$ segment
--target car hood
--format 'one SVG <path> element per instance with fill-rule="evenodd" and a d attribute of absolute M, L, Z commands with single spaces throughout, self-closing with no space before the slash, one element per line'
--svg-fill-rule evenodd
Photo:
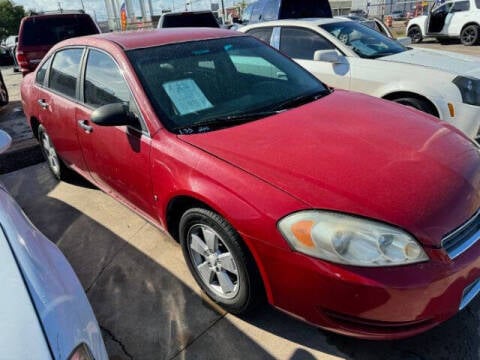
<path fill-rule="evenodd" d="M 479 206 L 480 172 L 479 152 L 466 137 L 446 123 L 438 121 L 433 117 L 406 107 L 360 94 L 337 91 L 332 94 L 312 103 L 263 119 L 227 129 L 192 135 L 179 135 L 180 139 L 205 151 L 265 181 L 305 203 L 305 208 L 325 209 L 350 213 L 378 220 L 398 226 L 412 233 L 425 245 L 440 246 L 441 237 L 463 223 L 472 216 Z"/>
<path fill-rule="evenodd" d="M 446 51 L 427 49 L 420 49 L 412 48 L 411 50 L 396 54 L 384 57 L 378 60 L 412 64 L 423 66 L 452 73 L 458 75 L 465 75 L 480 78 L 480 59 L 477 57 L 454 53 Z"/>

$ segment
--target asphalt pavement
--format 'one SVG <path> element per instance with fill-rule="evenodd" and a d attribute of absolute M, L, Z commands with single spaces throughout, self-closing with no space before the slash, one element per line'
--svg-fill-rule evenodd
<path fill-rule="evenodd" d="M 155 227 L 86 181 L 79 178 L 69 183 L 56 181 L 40 158 L 38 146 L 27 125 L 21 110 L 18 92 L 21 75 L 15 74 L 8 68 L 2 68 L 12 103 L 0 110 L 0 128 L 7 130 L 15 138 L 12 150 L 0 158 L 0 178 L 36 226 L 60 247 L 72 265 L 84 287 L 102 329 L 108 352 L 112 359 L 315 359 L 478 359 L 480 355 L 480 299 L 476 299 L 470 306 L 449 321 L 426 333 L 406 340 L 378 342 L 353 339 L 323 331 L 294 319 L 266 305 L 248 317 L 238 317 L 224 312 L 205 298 L 189 272 L 178 244 L 163 231 Z M 15 158 L 17 149 L 22 149 L 31 156 Z M 474 48 L 480 57 L 480 45 Z M 453 45 L 439 45 L 443 49 Z"/>

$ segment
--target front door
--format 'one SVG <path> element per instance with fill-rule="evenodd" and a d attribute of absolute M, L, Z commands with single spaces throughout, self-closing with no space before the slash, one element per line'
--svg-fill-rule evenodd
<path fill-rule="evenodd" d="M 319 34 L 311 30 L 297 27 L 282 27 L 280 37 L 279 50 L 293 59 L 327 85 L 335 88 L 346 89 L 350 89 L 350 77 L 351 75 L 349 62 L 345 62 L 340 64 L 334 64 L 330 62 L 318 61 L 314 61 L 314 54 L 316 50 L 331 50 L 338 51 L 335 46 Z"/>
<path fill-rule="evenodd" d="M 99 186 L 114 196 L 126 201 L 138 210 L 147 215 L 154 217 L 152 188 L 150 174 L 150 158 L 151 140 L 129 87 L 118 66 L 111 56 L 98 50 L 90 49 L 86 59 L 83 92 L 83 104 L 77 107 L 75 117 L 78 128 L 79 140 L 87 166 L 92 177 Z M 114 103 L 121 103 L 128 104 L 130 111 L 138 118 L 138 124 L 130 126 L 98 126 L 90 120 L 92 112 L 99 107 Z"/>

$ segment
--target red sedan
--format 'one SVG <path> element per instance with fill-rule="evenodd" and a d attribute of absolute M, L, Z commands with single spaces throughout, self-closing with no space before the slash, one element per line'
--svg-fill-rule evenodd
<path fill-rule="evenodd" d="M 248 312 L 265 297 L 274 306 L 301 319 L 339 333 L 370 339 L 400 338 L 420 333 L 458 313 L 480 290 L 480 212 L 480 154 L 476 145 L 454 128 L 426 114 L 368 96 L 328 88 L 289 59 L 254 38 L 223 30 L 178 29 L 147 32 L 106 34 L 67 40 L 52 48 L 35 72 L 25 77 L 21 89 L 24 110 L 54 175 L 61 179 L 73 169 L 157 225 L 165 228 L 181 243 L 187 264 L 199 285 L 215 301 L 232 313 Z"/>

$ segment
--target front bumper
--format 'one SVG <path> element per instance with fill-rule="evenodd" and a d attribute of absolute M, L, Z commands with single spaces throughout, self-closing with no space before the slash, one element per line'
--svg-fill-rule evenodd
<path fill-rule="evenodd" d="M 454 116 L 451 115 L 447 102 L 442 102 L 441 104 L 437 104 L 441 119 L 446 121 L 462 131 L 468 136 L 473 139 L 475 139 L 480 129 L 480 106 L 475 106 L 459 102 L 449 102 L 453 106 L 454 112 Z"/>
<path fill-rule="evenodd" d="M 338 333 L 359 338 L 384 340 L 409 337 L 425 331 L 452 317 L 474 297 L 480 288 L 476 282 L 480 277 L 480 244 L 476 244 L 463 254 L 451 261 L 442 249 L 426 249 L 431 260 L 427 262 L 404 266 L 376 268 L 367 268 L 339 265 L 312 258 L 299 253 L 274 247 L 262 242 L 257 242 L 255 247 L 258 257 L 262 259 L 264 272 L 268 285 L 269 299 L 274 306 L 298 318 L 328 330 Z"/>

